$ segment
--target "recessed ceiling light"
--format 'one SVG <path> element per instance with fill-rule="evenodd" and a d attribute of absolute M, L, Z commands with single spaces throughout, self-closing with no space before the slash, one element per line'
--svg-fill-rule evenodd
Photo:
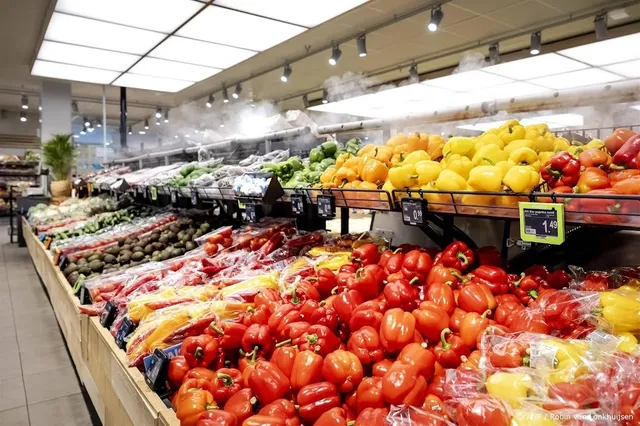
<path fill-rule="evenodd" d="M 44 40 L 41 45 L 38 55 L 38 59 L 47 60 L 56 62 L 115 71 L 125 71 L 141 58 L 140 56 L 87 47 L 55 42 Z"/>
<path fill-rule="evenodd" d="M 220 69 L 212 68 L 160 59 L 150 58 L 144 58 L 134 66 L 129 72 L 141 75 L 147 75 L 157 77 L 197 82 L 210 77 L 220 72 Z"/>
<path fill-rule="evenodd" d="M 126 87 L 165 92 L 178 92 L 192 85 L 194 82 L 149 76 L 145 76 L 129 73 L 125 73 L 114 82 L 113 84 L 117 86 Z"/>
<path fill-rule="evenodd" d="M 529 81 L 530 83 L 556 90 L 566 89 L 586 86 L 617 81 L 618 81 L 624 78 L 600 69 L 589 68 L 582 70 L 534 79 Z"/>
<path fill-rule="evenodd" d="M 559 51 L 560 54 L 594 66 L 601 66 L 615 63 L 624 62 L 635 59 L 640 59 L 640 49 L 637 48 L 640 44 L 640 33 L 637 33 L 629 35 L 610 39 Z"/>
<path fill-rule="evenodd" d="M 63 64 L 40 60 L 36 60 L 32 69 L 32 75 L 60 79 L 100 84 L 109 84 L 120 74 L 117 72 L 73 65 Z"/>
<path fill-rule="evenodd" d="M 482 69 L 483 72 L 487 72 L 516 80 L 527 80 L 540 77 L 588 68 L 588 65 L 562 56 L 554 53 L 547 53 L 549 54 L 540 55 L 490 66 Z"/>

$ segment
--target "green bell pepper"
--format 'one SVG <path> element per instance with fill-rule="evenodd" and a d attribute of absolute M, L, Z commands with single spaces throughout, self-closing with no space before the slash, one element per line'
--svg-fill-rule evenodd
<path fill-rule="evenodd" d="M 320 145 L 320 147 L 325 157 L 325 158 L 332 157 L 335 153 L 337 151 L 338 147 L 337 143 L 333 141 L 329 141 Z"/>
<path fill-rule="evenodd" d="M 302 169 L 303 167 L 302 161 L 301 161 L 300 157 L 296 156 L 295 156 L 288 158 L 287 162 L 291 165 L 292 169 L 292 170 L 297 171 Z"/>
<path fill-rule="evenodd" d="M 321 163 L 310 163 L 308 167 L 308 170 L 313 171 L 311 172 L 317 171 L 321 169 L 321 164 L 323 163 L 319 162 Z"/>
<path fill-rule="evenodd" d="M 315 172 L 310 172 L 307 176 L 307 182 L 312 183 L 312 184 L 320 182 L 320 178 L 322 174 L 322 172 L 320 171 L 313 171 Z"/>
<path fill-rule="evenodd" d="M 336 164 L 335 159 L 331 158 L 326 158 L 320 162 L 321 166 L 323 171 L 327 168 Z"/>
<path fill-rule="evenodd" d="M 277 167 L 277 164 L 273 163 L 263 163 L 261 167 L 261 171 L 266 173 L 270 172 L 273 173 Z"/>
<path fill-rule="evenodd" d="M 310 163 L 314 163 L 322 161 L 325 157 L 323 151 L 319 148 L 314 148 L 310 151 L 309 158 Z"/>

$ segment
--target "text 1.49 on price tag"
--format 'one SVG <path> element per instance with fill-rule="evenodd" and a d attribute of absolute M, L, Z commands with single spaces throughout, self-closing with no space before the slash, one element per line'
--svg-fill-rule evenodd
<path fill-rule="evenodd" d="M 559 245 L 565 241 L 564 205 L 560 203 L 549 203 L 519 202 L 520 224 L 520 232 L 522 241 Z"/>
<path fill-rule="evenodd" d="M 318 195 L 317 199 L 318 209 L 318 216 L 327 219 L 331 219 L 335 217 L 335 197 L 332 195 Z"/>
<path fill-rule="evenodd" d="M 426 216 L 427 208 L 426 200 L 422 199 L 410 198 L 404 198 L 401 200 L 402 212 L 402 219 L 405 224 L 410 225 L 419 226 L 424 224 L 424 220 Z"/>
<path fill-rule="evenodd" d="M 305 215 L 304 200 L 304 195 L 300 194 L 292 194 L 291 196 L 291 200 L 292 212 L 294 216 L 303 216 Z"/>

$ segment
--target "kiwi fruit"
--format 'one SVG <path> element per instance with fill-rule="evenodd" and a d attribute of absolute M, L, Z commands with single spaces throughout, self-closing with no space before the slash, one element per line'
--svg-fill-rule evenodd
<path fill-rule="evenodd" d="M 186 241 L 185 247 L 186 251 L 190 251 L 194 249 L 195 249 L 195 244 L 193 242 L 189 241 L 187 243 Z"/>
<path fill-rule="evenodd" d="M 118 244 L 121 248 L 125 243 L 126 239 L 124 238 L 120 238 L 118 242 Z"/>
<path fill-rule="evenodd" d="M 120 264 L 127 264 L 130 262 L 132 254 L 131 255 L 129 251 L 128 254 L 122 255 L 122 253 L 118 259 Z"/>
<path fill-rule="evenodd" d="M 103 261 L 106 263 L 111 264 L 115 262 L 116 258 L 113 254 L 108 254 L 104 257 Z"/>
<path fill-rule="evenodd" d="M 157 250 L 152 253 L 152 257 L 157 257 L 162 253 L 158 250 Z"/>
<path fill-rule="evenodd" d="M 203 231 L 199 230 L 197 231 L 193 234 L 193 238 L 196 239 L 202 236 L 203 235 L 204 235 Z"/>
<path fill-rule="evenodd" d="M 147 244 L 144 248 L 144 253 L 147 254 L 151 254 L 153 252 L 154 248 L 152 244 Z"/>
<path fill-rule="evenodd" d="M 131 246 L 132 245 L 127 244 L 123 245 L 120 249 L 121 249 L 121 253 L 123 251 L 129 251 L 131 250 Z"/>
<path fill-rule="evenodd" d="M 92 272 L 90 267 L 85 265 L 85 266 L 80 267 L 77 272 L 80 274 L 87 276 L 91 274 L 91 272 Z"/>
<path fill-rule="evenodd" d="M 185 242 L 181 241 L 178 242 L 173 245 L 174 248 L 181 248 L 185 247 Z"/>
<path fill-rule="evenodd" d="M 68 277 L 71 273 L 76 271 L 78 268 L 78 267 L 75 263 L 71 263 L 64 269 L 63 274 L 66 277 Z"/>
<path fill-rule="evenodd" d="M 88 259 L 87 260 L 94 254 L 92 252 L 88 252 L 83 255 L 84 259 Z"/>
<path fill-rule="evenodd" d="M 205 222 L 200 225 L 199 230 L 205 233 L 209 231 L 211 227 L 208 222 Z"/>
<path fill-rule="evenodd" d="M 154 251 L 162 250 L 164 248 L 164 244 L 158 242 L 154 242 L 150 244 L 152 246 Z"/>
<path fill-rule="evenodd" d="M 172 231 L 168 235 L 169 241 L 176 241 L 178 238 L 176 233 Z"/>
<path fill-rule="evenodd" d="M 141 251 L 135 251 L 131 257 L 132 261 L 139 261 L 144 258 L 144 253 Z"/>
<path fill-rule="evenodd" d="M 181 231 L 177 233 L 177 238 L 178 240 L 182 240 L 184 238 L 185 234 L 185 232 L 183 231 Z"/>
<path fill-rule="evenodd" d="M 173 224 L 169 226 L 169 228 L 171 232 L 176 233 L 180 231 L 180 229 L 177 225 Z"/>
<path fill-rule="evenodd" d="M 68 281 L 71 285 L 75 285 L 78 279 L 79 279 L 79 275 L 80 275 L 78 271 L 72 271 L 74 272 L 70 273 L 68 277 L 67 276 Z"/>
<path fill-rule="evenodd" d="M 157 242 L 160 238 L 160 233 L 156 232 L 155 232 L 151 234 L 150 238 L 151 242 Z"/>

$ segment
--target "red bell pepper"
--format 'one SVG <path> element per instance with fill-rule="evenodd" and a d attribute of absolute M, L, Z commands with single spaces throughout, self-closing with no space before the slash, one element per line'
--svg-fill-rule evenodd
<path fill-rule="evenodd" d="M 501 268 L 493 266 L 480 266 L 473 271 L 474 278 L 472 278 L 471 283 L 482 283 L 488 286 L 491 291 L 494 295 L 504 294 L 509 292 L 508 274 Z"/>
<path fill-rule="evenodd" d="M 609 176 L 612 185 L 635 176 L 640 175 L 640 170 L 636 169 L 626 169 L 624 170 L 620 170 L 610 173 Z"/>
<path fill-rule="evenodd" d="M 250 417 L 245 420 L 242 424 L 242 426 L 286 426 L 286 423 L 284 419 L 280 417 L 271 416 L 263 415 L 258 414 Z"/>
<path fill-rule="evenodd" d="M 483 333 L 485 329 L 489 326 L 491 322 L 487 317 L 492 311 L 486 311 L 481 315 L 475 312 L 470 312 L 466 314 L 461 324 L 459 334 L 464 344 L 471 349 L 474 349 L 479 335 Z"/>
<path fill-rule="evenodd" d="M 636 158 L 640 150 L 640 136 L 634 135 L 627 140 L 621 147 L 613 156 L 613 163 L 619 166 L 623 166 L 627 168 L 638 169 L 638 165 L 636 162 Z"/>
<path fill-rule="evenodd" d="M 211 336 L 219 338 L 220 348 L 223 350 L 238 350 L 242 345 L 242 338 L 248 327 L 246 325 L 239 323 L 222 321 L 217 323 L 212 322 L 205 332 Z"/>
<path fill-rule="evenodd" d="M 446 408 L 442 399 L 437 396 L 432 394 L 428 394 L 425 398 L 424 404 L 420 407 L 423 411 L 439 416 L 443 418 L 447 418 Z"/>
<path fill-rule="evenodd" d="M 454 288 L 459 284 L 461 278 L 460 271 L 456 269 L 452 268 L 448 268 L 442 265 L 436 263 L 433 266 L 427 277 L 426 285 L 429 287 L 436 283 L 446 284 Z"/>
<path fill-rule="evenodd" d="M 377 265 L 370 265 L 366 267 L 359 269 L 354 276 L 349 279 L 347 283 L 347 288 L 350 290 L 355 290 L 359 292 L 365 300 L 370 300 L 376 298 L 380 292 L 382 286 L 383 276 L 383 270 Z"/>
<path fill-rule="evenodd" d="M 356 307 L 353 311 L 348 325 L 351 332 L 356 331 L 365 325 L 369 325 L 377 329 L 378 329 L 382 320 L 383 314 L 389 308 L 385 299 L 374 299 L 363 303 Z"/>
<path fill-rule="evenodd" d="M 279 306 L 271 315 L 268 321 L 268 325 L 272 335 L 279 339 L 283 339 L 283 332 L 286 325 L 293 322 L 301 321 L 301 318 L 299 309 L 294 303 L 289 303 Z"/>
<path fill-rule="evenodd" d="M 595 167 L 600 168 L 607 171 L 612 162 L 612 157 L 606 151 L 596 148 L 591 148 L 584 151 L 580 154 L 578 158 L 581 165 L 581 170 L 591 167 Z"/>
<path fill-rule="evenodd" d="M 359 292 L 355 290 L 348 290 L 338 294 L 334 300 L 332 306 L 336 311 L 340 320 L 344 323 L 348 324 L 351 318 L 352 313 L 356 307 L 364 302 L 363 296 Z"/>
<path fill-rule="evenodd" d="M 402 348 L 416 339 L 416 319 L 412 314 L 397 308 L 391 309 L 385 312 L 380 328 L 380 334 L 381 342 L 386 351 L 391 352 L 399 352 Z"/>
<path fill-rule="evenodd" d="M 316 353 L 323 357 L 337 349 L 340 345 L 340 340 L 328 327 L 320 325 L 312 325 L 300 338 L 298 341 L 294 341 L 293 343 L 298 345 L 300 350 L 303 351 L 308 350 Z"/>
<path fill-rule="evenodd" d="M 273 348 L 274 342 L 269 327 L 265 325 L 253 324 L 247 328 L 242 338 L 242 348 L 246 354 L 251 354 L 255 356 L 262 354 L 269 354 Z"/>
<path fill-rule="evenodd" d="M 543 403 L 543 409 L 552 411 L 554 410 L 571 409 L 575 410 L 597 408 L 599 407 L 599 401 L 597 393 L 596 395 L 595 383 L 593 379 L 580 379 L 575 382 L 562 382 L 551 385 L 548 390 L 548 396 L 551 401 Z"/>
<path fill-rule="evenodd" d="M 532 308 L 540 310 L 544 321 L 551 330 L 562 330 L 571 329 L 577 327 L 584 319 L 579 310 L 580 306 L 579 302 L 574 299 L 568 292 L 548 289 L 543 292 L 533 305 Z"/>
<path fill-rule="evenodd" d="M 473 264 L 475 257 L 473 252 L 464 242 L 456 241 L 447 246 L 442 252 L 438 263 L 439 263 L 449 268 L 454 268 L 460 271 L 464 272 Z"/>
<path fill-rule="evenodd" d="M 580 162 L 568 152 L 564 151 L 556 154 L 545 163 L 540 170 L 542 179 L 544 179 L 548 184 L 551 189 L 559 186 L 568 186 L 572 187 L 576 185 L 580 176 Z"/>
<path fill-rule="evenodd" d="M 223 404 L 227 402 L 229 398 L 243 388 L 243 381 L 242 374 L 239 370 L 231 368 L 222 368 L 217 370 L 215 379 L 211 383 L 209 390 L 218 404 Z"/>
<path fill-rule="evenodd" d="M 497 368 L 515 368 L 524 366 L 528 368 L 530 358 L 528 346 L 515 340 L 513 341 L 508 341 L 498 346 L 494 346 L 487 349 L 487 358 L 491 366 Z"/>
<path fill-rule="evenodd" d="M 477 249 L 475 253 L 477 264 L 480 266 L 488 266 L 503 267 L 504 262 L 502 258 L 500 253 L 496 247 L 492 246 L 485 246 Z"/>
<path fill-rule="evenodd" d="M 271 314 L 269 307 L 265 305 L 261 305 L 256 308 L 250 306 L 244 314 L 243 313 L 242 322 L 243 324 L 248 327 L 254 324 L 266 325 Z"/>
<path fill-rule="evenodd" d="M 388 426 L 387 418 L 389 414 L 388 408 L 368 408 L 360 412 L 355 422 L 354 426 Z"/>
<path fill-rule="evenodd" d="M 375 328 L 370 326 L 364 326 L 351 334 L 348 343 L 348 350 L 356 355 L 362 364 L 372 364 L 381 361 L 384 356 L 384 350 L 382 347 L 379 335 Z"/>
<path fill-rule="evenodd" d="M 298 321 L 291 323 L 287 324 L 284 329 L 282 335 L 283 340 L 277 343 L 275 347 L 281 347 L 281 346 L 290 344 L 297 345 L 303 342 L 305 334 L 309 329 L 311 325 L 307 322 L 303 321 Z"/>
<path fill-rule="evenodd" d="M 424 377 L 419 374 L 418 368 L 400 361 L 395 361 L 391 366 L 388 372 L 382 379 L 382 394 L 384 398 L 389 404 L 398 405 L 421 405 L 426 395 L 427 383 Z"/>
<path fill-rule="evenodd" d="M 454 332 L 459 332 L 462 322 L 467 312 L 461 309 L 456 307 L 453 313 L 450 317 L 449 324 L 449 328 Z"/>
<path fill-rule="evenodd" d="M 183 383 L 190 379 L 203 380 L 210 382 L 215 379 L 215 372 L 207 368 L 197 367 L 188 371 L 184 379 Z"/>
<path fill-rule="evenodd" d="M 382 393 L 383 379 L 379 377 L 366 377 L 360 384 L 357 389 L 356 396 L 356 406 L 358 413 L 368 408 L 382 408 L 386 406 L 386 404 Z"/>
<path fill-rule="evenodd" d="M 383 377 L 389 369 L 393 362 L 393 361 L 387 358 L 384 359 L 374 364 L 372 368 L 372 375 L 375 377 Z"/>
<path fill-rule="evenodd" d="M 219 351 L 219 342 L 210 335 L 202 334 L 204 335 L 188 337 L 184 340 L 180 349 L 180 355 L 184 357 L 188 364 L 191 368 L 200 367 L 208 367 L 218 355 Z"/>
<path fill-rule="evenodd" d="M 248 381 L 249 387 L 260 403 L 264 404 L 268 404 L 284 396 L 290 389 L 290 381 L 284 373 L 273 364 L 267 361 L 257 361 L 255 369 L 250 375 Z"/>
<path fill-rule="evenodd" d="M 286 303 L 291 303 L 298 307 L 299 307 L 301 303 L 311 300 L 318 302 L 320 301 L 320 295 L 318 291 L 313 284 L 313 283 L 307 280 L 303 280 L 295 284 L 291 290 L 283 298 Z"/>
<path fill-rule="evenodd" d="M 449 328 L 442 330 L 440 342 L 435 346 L 434 353 L 436 359 L 444 368 L 456 368 L 462 363 L 462 357 L 468 357 L 470 354 L 470 350 L 468 346 L 466 346 L 460 337 L 453 334 Z"/>
<path fill-rule="evenodd" d="M 449 321 L 450 319 L 448 314 L 436 304 L 430 301 L 425 301 L 420 304 L 419 309 L 415 309 L 412 314 L 415 319 L 415 326 L 418 332 L 431 343 L 435 342 L 439 340 L 441 331 L 448 327 Z"/>
<path fill-rule="evenodd" d="M 640 418 L 640 385 L 636 384 L 632 384 L 631 386 L 625 389 L 620 393 L 619 400 L 620 414 L 626 418 L 624 426 L 637 426 L 637 423 Z"/>
<path fill-rule="evenodd" d="M 303 315 L 304 317 L 310 324 L 315 325 L 322 325 L 328 327 L 331 331 L 336 332 L 338 328 L 338 317 L 336 312 L 333 308 L 329 308 L 322 304 L 323 302 L 312 312 L 310 316 Z M 303 316 L 302 311 L 301 312 L 301 316 Z"/>
<path fill-rule="evenodd" d="M 425 296 L 426 300 L 434 303 L 450 315 L 454 312 L 456 305 L 454 293 L 450 285 L 439 283 L 434 283 L 429 285 Z"/>
<path fill-rule="evenodd" d="M 295 346 L 285 345 L 276 348 L 273 352 L 269 360 L 273 364 L 277 366 L 287 377 L 291 377 L 292 367 L 293 369 L 293 363 L 296 357 L 300 350 Z"/>
<path fill-rule="evenodd" d="M 563 270 L 556 270 L 549 274 L 546 279 L 547 284 L 550 288 L 557 289 L 562 289 L 568 287 L 570 283 L 572 278 L 570 274 Z"/>
<path fill-rule="evenodd" d="M 405 279 L 411 281 L 417 277 L 420 284 L 426 283 L 426 280 L 433 265 L 433 262 L 429 254 L 418 250 L 413 250 L 405 255 L 402 266 L 401 271 Z"/>
<path fill-rule="evenodd" d="M 322 372 L 323 377 L 328 381 L 335 384 L 340 392 L 350 392 L 357 388 L 363 377 L 363 370 L 361 362 L 355 354 L 344 350 L 336 350 L 326 356 L 323 363 Z"/>
<path fill-rule="evenodd" d="M 540 293 L 543 289 L 547 288 L 547 284 L 545 280 L 539 277 L 531 275 L 527 275 L 518 280 L 511 282 L 512 292 L 519 300 L 523 305 L 527 306 L 539 297 Z"/>
<path fill-rule="evenodd" d="M 380 255 L 380 260 L 379 258 L 378 264 L 381 268 L 385 268 L 391 256 L 393 255 L 394 251 L 388 249 L 383 251 Z"/>
<path fill-rule="evenodd" d="M 270 288 L 265 288 L 267 289 L 262 289 L 255 295 L 254 300 L 254 307 L 258 307 L 264 305 L 268 307 L 272 313 L 278 306 L 282 304 L 282 299 L 280 294 L 278 290 Z"/>
<path fill-rule="evenodd" d="M 622 221 L 624 219 L 623 215 L 623 206 L 622 202 L 627 203 L 626 201 L 615 200 L 611 198 L 586 198 L 580 200 L 581 211 L 584 215 L 585 221 L 595 223 L 606 224 L 610 224 Z M 594 190 L 589 192 L 590 195 L 598 195 L 605 197 L 612 195 L 618 195 L 622 193 L 616 188 Z M 640 178 L 638 182 L 640 185 Z"/>
<path fill-rule="evenodd" d="M 509 328 L 510 331 L 515 332 L 531 332 L 543 334 L 549 334 L 549 327 L 546 323 L 542 314 L 539 309 L 531 309 L 529 308 L 512 313 L 512 322 Z"/>
<path fill-rule="evenodd" d="M 248 419 L 244 424 L 247 424 L 251 425 L 250 420 L 254 419 L 256 426 L 260 425 L 261 426 L 274 424 L 275 425 L 281 423 L 270 423 L 271 420 L 266 418 L 269 417 L 279 419 L 284 421 L 284 426 L 300 426 L 301 422 L 297 414 L 295 405 L 290 401 L 286 399 L 279 399 L 265 406 L 259 411 L 258 415 Z M 265 419 L 256 419 L 256 418 L 264 415 Z"/>
<path fill-rule="evenodd" d="M 180 387 L 184 380 L 190 368 L 184 356 L 177 356 L 172 358 L 169 364 L 168 371 L 168 378 L 172 389 L 176 389 Z"/>
<path fill-rule="evenodd" d="M 605 139 L 604 143 L 607 150 L 613 155 L 632 137 L 638 134 L 629 129 L 625 128 L 618 128 L 609 136 Z"/>
<path fill-rule="evenodd" d="M 576 185 L 578 192 L 584 194 L 593 190 L 609 188 L 611 186 L 609 178 L 605 171 L 596 167 L 590 167 L 580 173 L 580 177 Z"/>
<path fill-rule="evenodd" d="M 308 278 L 314 285 L 323 300 L 331 294 L 332 289 L 336 286 L 336 276 L 330 269 L 326 268 L 319 268 L 316 273 L 316 277 L 314 278 L 312 277 Z"/>
<path fill-rule="evenodd" d="M 291 386 L 293 390 L 299 390 L 307 385 L 318 382 L 322 379 L 322 374 L 323 358 L 314 352 L 306 350 L 303 350 L 296 355 L 293 365 L 290 378 L 291 382 Z"/>
<path fill-rule="evenodd" d="M 203 412 L 199 415 L 198 420 L 195 426 L 238 426 L 238 421 L 235 414 L 225 411 L 221 409 L 215 409 L 213 410 L 207 410 Z"/>
<path fill-rule="evenodd" d="M 498 307 L 503 304 L 510 302 L 514 302 L 518 304 L 520 304 L 519 298 L 514 295 L 509 293 L 509 294 L 496 295 L 495 298 L 498 305 Z M 513 280 L 517 279 L 517 276 L 513 275 Z M 509 280 L 512 280 L 511 275 L 510 276 Z"/>
<path fill-rule="evenodd" d="M 320 382 L 305 386 L 298 392 L 297 399 L 297 403 L 299 406 L 298 413 L 302 420 L 307 424 L 312 424 L 325 412 L 333 408 L 340 407 L 340 398 L 338 389 L 334 383 L 328 382 Z"/>
<path fill-rule="evenodd" d="M 398 356 L 397 360 L 406 364 L 412 365 L 418 369 L 418 373 L 424 377 L 428 381 L 432 378 L 435 372 L 435 357 L 431 351 L 427 349 L 427 345 L 424 341 L 423 343 L 411 343 L 404 347 Z"/>
<path fill-rule="evenodd" d="M 410 311 L 416 308 L 418 297 L 418 291 L 417 287 L 413 285 L 419 280 L 415 277 L 411 282 L 405 279 L 396 280 L 385 285 L 383 292 L 386 301 L 387 301 L 389 308 L 400 308 L 406 311 Z"/>
<path fill-rule="evenodd" d="M 445 399 L 445 393 L 444 389 L 446 381 L 446 374 L 438 374 L 433 377 L 429 384 L 427 388 L 427 393 L 434 395 L 443 400 Z"/>
<path fill-rule="evenodd" d="M 366 243 L 355 249 L 353 251 L 351 255 L 352 262 L 361 266 L 365 266 L 379 263 L 380 257 L 377 245 L 370 243 Z"/>
<path fill-rule="evenodd" d="M 463 403 L 459 403 L 456 410 L 456 419 L 459 426 L 510 426 L 510 416 L 504 403 L 499 399 L 490 395 L 482 395 L 465 400 Z"/>
<path fill-rule="evenodd" d="M 500 325 L 508 327 L 510 326 L 513 320 L 513 314 L 520 311 L 525 309 L 523 305 L 518 301 L 516 302 L 507 302 L 502 304 L 497 307 L 494 317 L 495 322 Z"/>
<path fill-rule="evenodd" d="M 486 284 L 480 283 L 474 283 L 467 285 L 461 289 L 458 298 L 458 306 L 462 309 L 468 312 L 476 312 L 481 314 L 488 310 L 493 311 L 497 306 L 496 300 L 490 289 Z"/>
<path fill-rule="evenodd" d="M 224 411 L 229 412 L 236 416 L 238 424 L 242 424 L 242 422 L 254 414 L 254 410 L 257 408 L 258 400 L 253 394 L 252 390 L 248 388 L 245 388 L 231 396 L 224 406 Z"/>
<path fill-rule="evenodd" d="M 325 412 L 314 422 L 313 426 L 348 426 L 347 419 L 348 415 L 345 409 L 336 407 L 329 410 Z M 348 423 L 351 425 L 353 423 Z"/>
<path fill-rule="evenodd" d="M 531 275 L 546 279 L 549 273 L 549 272 L 546 266 L 537 264 L 531 266 L 524 270 L 524 275 Z"/>
<path fill-rule="evenodd" d="M 396 251 L 391 254 L 388 260 L 383 267 L 387 275 L 389 275 L 401 272 L 401 271 L 405 256 L 398 248 Z"/>

